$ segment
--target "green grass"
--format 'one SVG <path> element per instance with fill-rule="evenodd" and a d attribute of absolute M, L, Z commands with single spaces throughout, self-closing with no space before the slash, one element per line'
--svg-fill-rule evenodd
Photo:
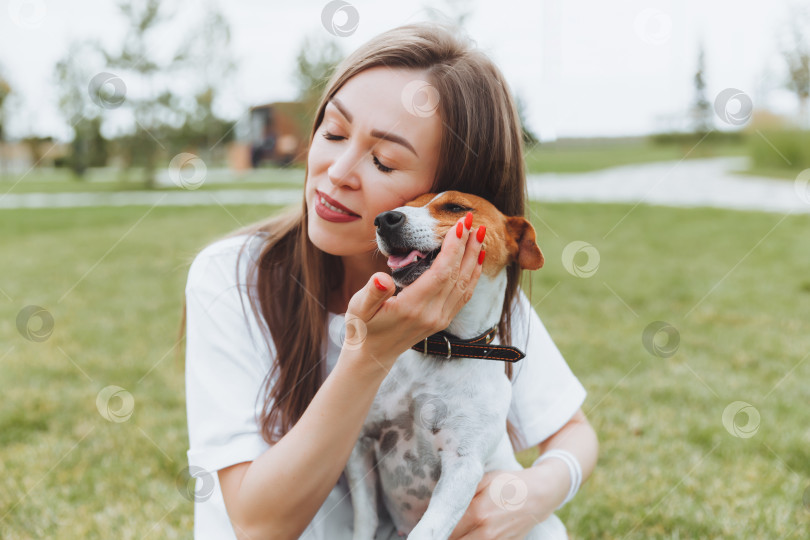
<path fill-rule="evenodd" d="M 739 171 L 733 171 L 737 174 L 749 176 L 764 177 L 774 179 L 781 179 L 795 181 L 798 176 L 804 169 L 774 168 L 758 168 L 754 167 Z"/>
<path fill-rule="evenodd" d="M 724 211 L 620 205 L 534 204 L 532 216 L 547 263 L 534 274 L 532 301 L 568 362 L 590 393 L 583 408 L 600 437 L 600 462 L 576 499 L 559 512 L 574 538 L 807 538 L 810 531 L 810 508 L 803 508 L 802 494 L 810 485 L 807 409 L 810 360 L 802 361 L 810 348 L 810 254 L 800 242 L 810 228 L 810 217 Z M 175 487 L 188 447 L 182 361 L 175 358 L 175 342 L 188 263 L 207 241 L 273 210 L 263 206 L 233 206 L 230 215 L 220 207 L 142 207 L 0 211 L 2 274 L 0 298 L 0 396 L 0 536 L 4 538 L 192 538 L 193 507 Z M 104 420 L 96 409 L 96 394 L 109 384 L 125 388 L 136 399 L 133 416 L 121 424 Z M 42 306 L 54 316 L 53 334 L 42 343 L 24 340 L 15 328 L 18 311 L 31 304 Z M 735 400 L 751 403 L 762 416 L 757 433 L 749 439 L 732 437 L 721 422 L 724 409 Z M 597 272 L 589 278 L 574 277 L 563 268 L 562 249 L 575 239 L 591 243 L 601 255 Z M 679 350 L 669 358 L 654 357 L 642 345 L 642 332 L 652 321 L 670 322 L 680 334 Z M 524 465 L 534 460 L 536 449 L 518 455 Z"/>
<path fill-rule="evenodd" d="M 745 146 L 725 143 L 717 143 L 705 141 L 697 145 L 693 143 L 685 144 L 655 144 L 651 142 L 632 140 L 622 142 L 614 141 L 579 143 L 565 142 L 537 145 L 529 149 L 525 157 L 529 173 L 542 173 L 546 172 L 569 173 L 586 172 L 610 167 L 660 161 L 679 160 L 685 158 L 700 158 L 745 155 Z"/>
<path fill-rule="evenodd" d="M 537 145 L 528 149 L 525 157 L 528 173 L 543 173 L 547 172 L 568 173 L 584 172 L 617 166 L 658 161 L 679 160 L 687 156 L 691 158 L 733 155 L 744 155 L 744 146 L 705 141 L 696 146 L 692 143 L 677 143 L 655 144 L 647 140 L 621 139 L 615 140 L 575 142 L 563 141 L 557 143 Z M 130 171 L 127 177 L 123 177 L 112 169 L 90 169 L 84 179 L 78 180 L 68 169 L 54 169 L 38 168 L 23 174 L 14 175 L 10 174 L 0 175 L 0 196 L 7 194 L 39 193 L 139 191 L 145 189 L 138 171 Z M 199 190 L 240 189 L 302 189 L 305 175 L 304 167 L 291 168 L 266 168 L 239 173 L 215 171 L 209 173 Z M 161 191 L 185 191 L 185 188 L 173 185 L 154 188 Z"/>
<path fill-rule="evenodd" d="M 751 174 L 759 173 L 780 178 L 790 178 L 795 179 L 801 171 L 810 168 L 810 131 L 805 131 L 793 129 L 762 129 L 749 136 L 747 147 L 751 163 Z"/>
<path fill-rule="evenodd" d="M 65 169 L 43 169 L 33 170 L 26 174 L 0 176 L 0 195 L 7 193 L 39 193 L 140 191 L 146 189 L 137 172 L 130 172 L 129 177 L 122 177 L 110 169 L 90 170 L 84 179 L 78 179 Z M 209 173 L 201 185 L 194 189 L 198 190 L 243 189 L 302 189 L 305 175 L 303 168 L 263 168 L 242 173 L 226 173 L 224 177 L 220 171 Z M 181 186 L 172 185 L 156 187 L 156 191 L 189 191 Z"/>

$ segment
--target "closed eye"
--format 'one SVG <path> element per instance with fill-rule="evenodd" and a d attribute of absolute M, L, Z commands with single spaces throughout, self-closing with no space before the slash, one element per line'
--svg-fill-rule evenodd
<path fill-rule="evenodd" d="M 470 209 L 455 203 L 447 203 L 442 206 L 443 211 L 453 212 L 455 213 L 468 211 Z"/>
<path fill-rule="evenodd" d="M 374 164 L 381 172 L 386 173 L 390 173 L 396 170 L 386 166 L 382 164 L 376 156 L 372 156 Z M 332 141 L 337 141 L 344 140 L 345 137 L 332 134 L 327 131 L 323 133 L 323 137 L 327 140 Z"/>

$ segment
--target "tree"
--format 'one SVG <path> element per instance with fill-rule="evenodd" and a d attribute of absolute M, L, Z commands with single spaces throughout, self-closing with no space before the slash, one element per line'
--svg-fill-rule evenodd
<path fill-rule="evenodd" d="M 131 0 L 121 2 L 118 7 L 127 25 L 120 50 L 115 53 L 104 52 L 108 69 L 115 71 L 115 77 L 120 80 L 126 96 L 113 96 L 121 101 L 100 99 L 103 108 L 108 109 L 121 105 L 130 113 L 133 121 L 132 133 L 120 137 L 115 146 L 127 165 L 142 167 L 145 187 L 154 188 L 156 170 L 161 159 L 168 161 L 174 154 L 192 144 L 199 145 L 204 155 L 228 138 L 234 123 L 219 119 L 214 112 L 216 99 L 220 87 L 234 67 L 229 55 L 230 30 L 224 17 L 209 4 L 207 10 L 194 11 L 204 13 L 200 23 L 193 27 L 176 51 L 167 51 L 159 32 L 170 17 L 160 0 Z"/>
<path fill-rule="evenodd" d="M 5 100 L 9 96 L 11 92 L 11 88 L 9 84 L 1 74 L 0 77 L 0 143 L 4 142 L 4 134 L 5 120 L 4 109 L 3 109 Z"/>
<path fill-rule="evenodd" d="M 810 44 L 807 37 L 810 32 L 810 12 L 806 9 L 801 10 L 797 7 L 794 7 L 791 14 L 787 35 L 787 42 L 783 45 L 782 54 L 787 65 L 788 77 L 786 84 L 786 88 L 795 93 L 799 103 L 799 123 L 801 127 L 810 128 L 810 117 L 808 117 L 808 102 L 810 98 Z"/>
<path fill-rule="evenodd" d="M 68 164 L 73 172 L 79 179 L 83 178 L 88 167 L 105 165 L 107 160 L 107 142 L 101 134 L 101 109 L 93 104 L 88 90 L 92 72 L 87 68 L 95 63 L 93 57 L 98 47 L 88 42 L 73 42 L 68 47 L 65 56 L 57 62 L 54 72 L 57 83 L 59 102 L 59 107 L 74 134 L 71 144 L 71 153 Z"/>
<path fill-rule="evenodd" d="M 712 105 L 706 96 L 705 67 L 705 52 L 702 42 L 699 46 L 697 69 L 693 78 L 695 89 L 695 99 L 692 107 L 691 114 L 693 122 L 693 129 L 698 135 L 703 135 L 709 132 L 713 128 Z"/>
<path fill-rule="evenodd" d="M 522 137 L 525 145 L 535 145 L 539 140 L 529 127 L 526 121 L 526 107 L 525 102 L 521 96 L 515 93 L 515 104 L 520 122 L 522 127 Z"/>
<path fill-rule="evenodd" d="M 1 175 L 4 171 L 5 164 L 3 163 L 2 154 L 5 138 L 5 131 L 6 117 L 4 111 L 4 105 L 7 98 L 11 93 L 11 87 L 0 71 L 0 173 Z"/>
<path fill-rule="evenodd" d="M 214 149 L 221 148 L 222 143 L 233 139 L 234 122 L 219 118 L 215 112 L 215 103 L 224 81 L 228 81 L 236 66 L 229 52 L 231 33 L 226 19 L 217 11 L 212 8 L 204 15 L 201 23 L 179 51 L 178 56 L 185 59 L 193 72 L 191 75 L 200 82 L 194 96 L 193 104 L 186 111 L 185 120 L 180 128 L 171 132 L 169 136 L 173 152 L 179 152 L 186 146 L 196 146 L 204 161 L 212 161 Z"/>
<path fill-rule="evenodd" d="M 160 8 L 159 0 L 133 0 L 129 2 L 121 2 L 118 6 L 120 12 L 125 19 L 127 28 L 124 35 L 121 49 L 116 55 L 102 50 L 108 66 L 122 82 L 121 87 L 126 96 L 114 96 L 114 100 L 96 99 L 104 109 L 111 109 L 123 104 L 131 113 L 134 120 L 134 133 L 130 140 L 130 144 L 121 148 L 129 151 L 124 160 L 129 166 L 136 165 L 143 167 L 144 186 L 151 189 L 155 184 L 155 172 L 160 151 L 165 148 L 163 143 L 168 119 L 177 115 L 172 109 L 174 93 L 166 81 L 172 79 L 172 72 L 182 57 L 176 55 L 168 62 L 161 63 L 154 55 L 155 47 L 151 47 L 156 31 L 166 19 Z"/>
<path fill-rule="evenodd" d="M 306 36 L 303 41 L 296 56 L 296 69 L 293 76 L 298 88 L 298 100 L 302 102 L 307 113 L 304 125 L 311 125 L 314 121 L 315 111 L 325 87 L 335 68 L 345 55 L 335 41 L 329 40 L 322 41 L 312 36 Z"/>

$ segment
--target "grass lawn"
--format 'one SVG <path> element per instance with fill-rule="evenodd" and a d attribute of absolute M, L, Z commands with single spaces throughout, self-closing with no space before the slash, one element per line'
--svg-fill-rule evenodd
<path fill-rule="evenodd" d="M 574 501 L 558 512 L 574 538 L 790 538 L 810 537 L 810 470 L 807 404 L 810 399 L 810 331 L 810 253 L 797 241 L 810 231 L 810 217 L 700 209 L 673 209 L 631 205 L 535 204 L 532 213 L 547 265 L 533 274 L 532 300 L 558 346 L 589 392 L 583 408 L 600 437 L 599 467 Z M 219 207 L 141 207 L 0 211 L 2 274 L 0 281 L 0 395 L 0 537 L 6 539 L 39 538 L 192 538 L 193 505 L 179 493 L 176 481 L 186 463 L 187 438 L 182 359 L 174 356 L 183 346 L 175 343 L 188 265 L 201 246 L 228 230 L 269 214 L 268 206 L 234 206 L 229 213 Z M 134 414 L 124 422 L 108 422 L 96 409 L 97 394 L 110 384 L 125 388 L 134 398 Z M 17 330 L 17 314 L 27 305 L 43 306 L 54 318 L 53 334 L 42 342 L 25 340 Z M 562 250 L 573 241 L 587 241 L 599 252 L 599 267 L 591 277 L 576 277 L 564 269 Z M 677 350 L 658 335 L 646 345 L 666 351 L 655 357 L 641 342 L 646 327 L 657 320 L 671 324 L 680 336 Z M 759 416 L 740 413 L 723 422 L 724 410 L 737 400 L 750 404 Z M 577 254 L 568 266 L 587 266 L 586 253 Z M 518 455 L 524 465 L 534 460 L 536 449 Z"/>
<path fill-rule="evenodd" d="M 7 192 L 13 194 L 26 193 L 99 192 L 132 191 L 144 190 L 144 185 L 138 174 L 133 172 L 128 179 L 122 179 L 111 169 L 102 169 L 90 170 L 83 180 L 77 180 L 67 169 L 35 169 L 25 175 L 10 175 L 0 176 L 0 196 Z M 242 173 L 235 173 L 221 170 L 209 171 L 202 184 L 193 183 L 192 187 L 199 190 L 242 189 L 275 189 L 302 188 L 305 175 L 303 168 L 263 168 Z M 188 191 L 185 188 L 173 184 L 157 186 L 155 191 Z M 190 184 L 192 172 L 188 171 Z"/>
<path fill-rule="evenodd" d="M 679 160 L 685 158 L 701 158 L 745 155 L 746 150 L 744 146 L 725 143 L 703 142 L 699 144 L 655 144 L 648 142 L 634 140 L 621 142 L 611 141 L 584 144 L 566 143 L 540 144 L 528 149 L 526 156 L 528 171 L 532 173 L 554 172 L 559 173 L 574 173 L 591 171 L 610 167 L 659 161 Z"/>
<path fill-rule="evenodd" d="M 799 174 L 805 169 L 773 168 L 751 168 L 744 170 L 735 172 L 742 175 L 762 177 L 795 181 Z"/>
<path fill-rule="evenodd" d="M 705 142 L 698 145 L 657 144 L 632 140 L 620 142 L 559 143 L 536 145 L 527 149 L 525 158 L 529 174 L 547 172 L 568 173 L 583 172 L 623 165 L 660 161 L 679 160 L 687 156 L 691 158 L 736 155 L 743 155 L 745 150 L 743 146 Z M 83 180 L 76 180 L 67 169 L 34 169 L 26 174 L 12 175 L 0 175 L 0 195 L 30 193 L 138 191 L 145 189 L 137 172 L 132 172 L 128 180 L 122 180 L 113 169 L 90 169 Z M 197 189 L 202 190 L 237 189 L 302 189 L 305 175 L 304 168 L 263 168 L 238 174 L 222 170 L 209 170 L 205 180 Z M 171 184 L 154 188 L 163 191 L 185 191 L 181 187 Z"/>

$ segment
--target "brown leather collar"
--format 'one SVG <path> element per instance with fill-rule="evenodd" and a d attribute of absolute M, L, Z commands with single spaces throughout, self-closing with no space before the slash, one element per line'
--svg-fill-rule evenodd
<path fill-rule="evenodd" d="M 500 345 L 490 345 L 497 332 L 497 324 L 479 336 L 469 339 L 461 339 L 445 331 L 441 331 L 430 336 L 412 347 L 412 349 L 422 353 L 447 358 L 477 358 L 510 362 L 516 362 L 525 357 L 524 353 L 515 347 Z"/>

